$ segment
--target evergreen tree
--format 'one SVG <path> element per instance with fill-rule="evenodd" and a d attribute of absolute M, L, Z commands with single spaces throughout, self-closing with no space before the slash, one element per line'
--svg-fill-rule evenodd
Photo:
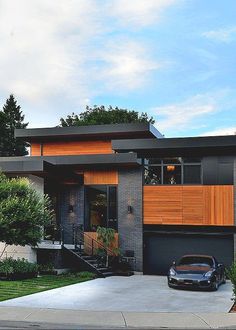
<path fill-rule="evenodd" d="M 3 107 L 3 111 L 1 115 L 0 120 L 4 120 L 3 121 L 5 128 L 2 145 L 0 151 L 0 156 L 21 156 L 29 154 L 28 153 L 26 148 L 28 144 L 20 140 L 15 139 L 14 132 L 15 128 L 26 128 L 29 123 L 24 123 L 24 115 L 22 114 L 21 107 L 17 105 L 17 101 L 15 100 L 14 95 L 11 94 L 9 98 L 7 99 L 5 104 Z M 4 131 L 4 126 L 3 129 Z"/>
<path fill-rule="evenodd" d="M 142 113 L 140 114 L 136 111 L 124 109 L 116 107 L 114 109 L 111 105 L 107 108 L 104 106 L 96 106 L 91 107 L 87 106 L 86 111 L 79 114 L 72 113 L 72 115 L 68 115 L 65 119 L 63 118 L 60 119 L 60 126 L 64 127 L 67 126 L 78 126 L 91 125 L 106 124 L 129 123 L 140 123 L 144 122 L 154 124 L 155 120 L 151 117 L 148 117 L 147 113 Z"/>
<path fill-rule="evenodd" d="M 6 117 L 4 113 L 0 111 L 0 156 L 4 156 L 4 147 L 6 144 L 6 138 L 7 134 L 6 125 Z"/>

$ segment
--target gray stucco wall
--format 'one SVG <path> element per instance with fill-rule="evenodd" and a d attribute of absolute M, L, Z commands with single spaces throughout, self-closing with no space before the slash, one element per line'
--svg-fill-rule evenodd
<path fill-rule="evenodd" d="M 119 244 L 120 249 L 123 253 L 127 250 L 133 250 L 136 258 L 136 271 L 141 272 L 143 271 L 143 232 L 142 209 L 142 172 L 141 168 L 128 168 L 119 170 L 118 200 L 118 222 Z M 128 214 L 128 205 L 132 206 L 132 214 Z"/>

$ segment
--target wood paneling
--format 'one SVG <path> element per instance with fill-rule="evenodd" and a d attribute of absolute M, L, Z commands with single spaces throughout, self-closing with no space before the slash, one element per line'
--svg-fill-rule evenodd
<path fill-rule="evenodd" d="M 98 248 L 101 248 L 101 245 L 95 241 L 98 241 L 98 234 L 95 232 L 85 232 L 84 235 L 84 250 L 86 254 L 91 255 L 92 253 L 92 245 L 95 253 Z M 115 238 L 114 240 L 109 247 L 109 249 L 117 249 L 118 247 L 118 233 L 115 233 Z M 94 240 L 93 242 L 91 241 Z M 110 254 L 112 254 L 111 252 Z"/>
<path fill-rule="evenodd" d="M 182 193 L 178 186 L 172 187 L 171 194 L 169 187 L 164 186 L 160 187 L 152 186 L 144 186 L 144 223 L 153 224 L 163 224 L 161 223 L 170 224 L 175 223 L 177 224 L 182 221 Z M 160 188 L 162 189 L 155 189 Z"/>
<path fill-rule="evenodd" d="M 41 154 L 41 147 L 40 143 L 32 143 L 31 146 L 31 156 L 40 156 Z"/>
<path fill-rule="evenodd" d="M 183 186 L 182 189 L 182 202 L 183 210 L 182 208 L 183 214 L 183 224 L 187 224 L 200 225 L 204 224 L 205 219 L 204 214 L 204 197 L 203 193 L 204 187 L 202 186 Z"/>
<path fill-rule="evenodd" d="M 88 185 L 107 184 L 118 184 L 118 174 L 117 170 L 101 170 L 99 171 L 85 171 L 84 174 L 84 185 Z"/>
<path fill-rule="evenodd" d="M 195 225 L 216 225 L 221 226 L 234 225 L 234 220 L 233 203 L 234 195 L 233 186 L 228 185 L 210 186 L 197 186 L 144 186 L 144 224 L 172 224 Z"/>
<path fill-rule="evenodd" d="M 47 156 L 66 155 L 99 154 L 108 154 L 113 153 L 111 143 L 111 141 L 104 140 L 104 141 L 99 140 L 97 141 L 79 141 L 57 142 L 45 142 L 43 145 L 43 155 Z"/>

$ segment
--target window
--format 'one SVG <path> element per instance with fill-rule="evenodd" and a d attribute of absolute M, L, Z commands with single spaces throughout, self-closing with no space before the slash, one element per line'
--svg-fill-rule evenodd
<path fill-rule="evenodd" d="M 146 173 L 144 174 L 145 180 L 145 184 L 150 184 L 154 185 L 157 184 L 161 184 L 161 166 L 149 166 L 151 167 L 145 166 L 144 172 Z"/>
<path fill-rule="evenodd" d="M 86 208 L 85 212 L 86 212 L 85 220 L 86 224 L 85 223 L 86 230 L 96 231 L 98 226 L 107 227 L 117 230 L 117 190 L 116 186 L 97 185 L 95 186 L 86 186 L 86 192 L 85 196 Z"/>
<path fill-rule="evenodd" d="M 201 159 L 197 158 L 188 158 L 174 157 L 172 158 L 162 158 L 164 159 L 154 158 L 144 159 L 144 179 L 145 185 L 172 184 L 170 185 L 179 184 L 202 184 L 201 165 Z"/>
<path fill-rule="evenodd" d="M 179 165 L 167 165 L 163 166 L 163 184 L 181 184 L 181 166 Z"/>

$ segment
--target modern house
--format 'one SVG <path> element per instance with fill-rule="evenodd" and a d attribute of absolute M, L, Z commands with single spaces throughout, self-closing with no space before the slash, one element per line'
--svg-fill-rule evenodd
<path fill-rule="evenodd" d="M 30 156 L 22 157 L 0 157 L 0 168 L 9 176 L 28 176 L 39 191 L 49 194 L 53 201 L 56 212 L 56 224 L 63 228 L 64 242 L 70 244 L 73 236 L 73 227 L 78 226 L 87 235 L 93 236 L 98 225 L 116 229 L 119 248 L 123 254 L 130 253 L 135 259 L 134 270 L 146 274 L 165 274 L 171 263 L 182 255 L 192 253 L 213 255 L 227 266 L 233 261 L 235 250 L 234 238 L 236 231 L 235 223 L 236 147 L 236 136 L 166 138 L 150 124 L 144 123 L 101 125 L 75 127 L 26 129 L 16 129 L 15 136 L 31 144 Z M 22 253 L 28 253 L 28 257 L 35 258 L 37 253 L 39 258 L 42 250 L 47 251 L 52 247 L 43 245 L 37 249 L 28 247 Z M 15 253 L 21 256 L 17 246 Z"/>

